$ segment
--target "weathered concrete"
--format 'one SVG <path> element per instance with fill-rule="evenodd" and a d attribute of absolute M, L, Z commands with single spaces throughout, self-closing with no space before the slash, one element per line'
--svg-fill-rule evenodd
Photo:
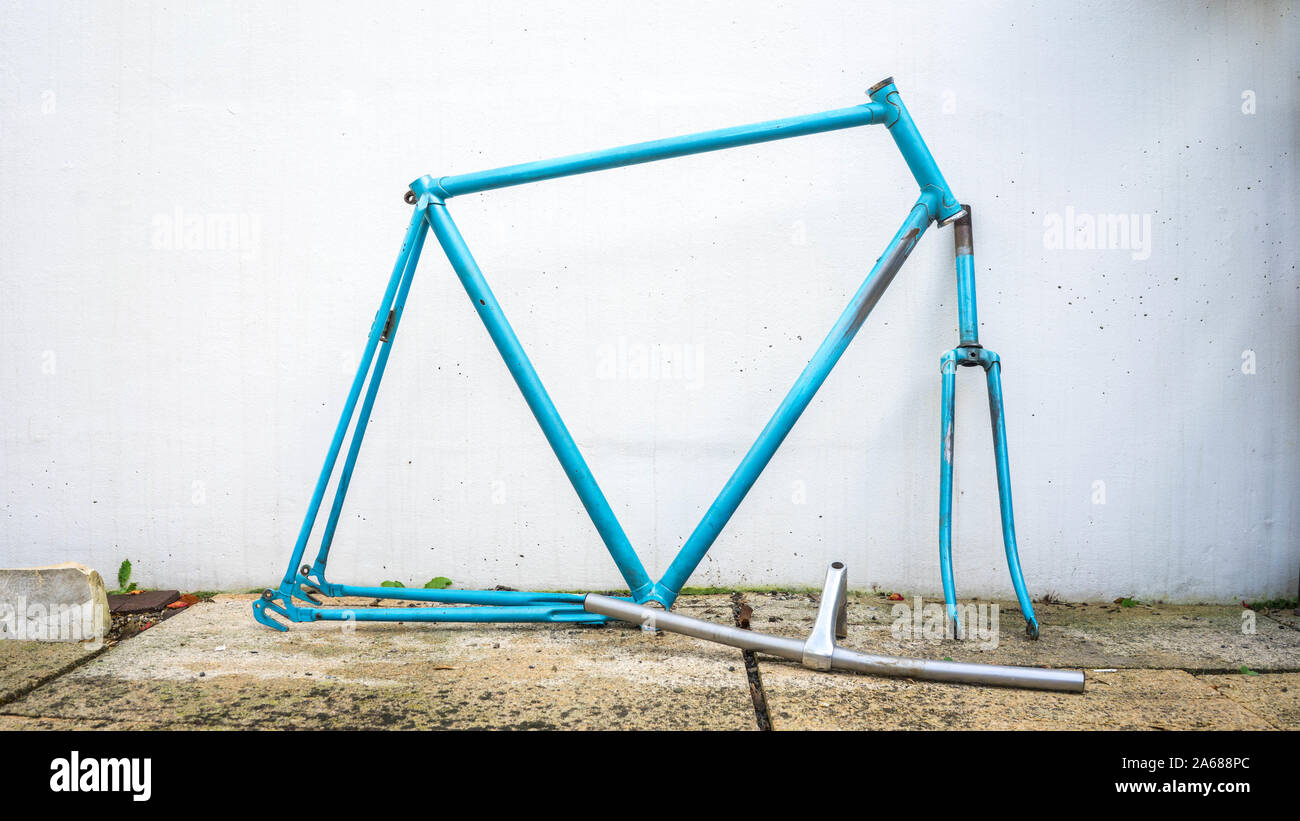
<path fill-rule="evenodd" d="M 1287 686 L 1285 676 L 1246 676 L 1237 672 L 1242 665 L 1261 670 L 1300 670 L 1300 631 L 1257 617 L 1255 634 L 1243 634 L 1240 606 L 1121 606 L 1105 604 L 1036 604 L 1042 629 L 1040 640 L 1032 643 L 1023 634 L 1024 622 L 1014 602 L 998 602 L 1000 636 L 995 648 L 974 642 L 893 636 L 894 603 L 870 594 L 853 594 L 849 607 L 849 637 L 840 643 L 865 652 L 1005 664 L 1083 668 L 1087 671 L 1086 691 L 1082 696 L 837 674 L 824 676 L 791 664 L 765 659 L 759 667 L 774 729 L 1089 729 L 1300 729 L 1300 708 L 1291 700 L 1261 710 L 1265 697 Z M 818 608 L 816 594 L 749 594 L 754 628 L 793 637 L 807 634 Z M 1214 670 L 1237 673 L 1198 679 L 1187 671 Z"/>
<path fill-rule="evenodd" d="M 105 586 L 98 572 L 75 561 L 43 567 L 12 569 L 0 569 L 0 639 L 55 641 L 99 641 L 108 633 L 111 622 Z"/>
<path fill-rule="evenodd" d="M 1300 729 L 1300 673 L 1250 675 L 1203 675 L 1200 679 L 1229 699 L 1241 705 L 1268 721 L 1272 726 L 1292 730 Z"/>
<path fill-rule="evenodd" d="M 1097 729 L 1271 729 L 1275 725 L 1182 670 L 1122 670 L 1111 673 L 1089 674 L 1085 694 L 1066 694 L 891 679 L 845 674 L 821 674 L 786 663 L 763 663 L 762 676 L 774 729 L 841 729 L 864 730 L 909 729 L 992 729 L 1045 730 Z"/>
<path fill-rule="evenodd" d="M 851 593 L 848 615 L 851 635 L 842 644 L 865 652 L 992 663 L 1089 668 L 1133 668 L 1236 672 L 1243 664 L 1254 670 L 1277 671 L 1300 670 L 1300 630 L 1285 628 L 1270 618 L 1256 617 L 1254 634 L 1243 633 L 1242 607 L 1227 606 L 1120 605 L 1108 604 L 1034 604 L 1042 630 L 1036 643 L 1024 637 L 1024 621 L 1015 602 L 997 601 L 1000 635 L 996 649 L 981 648 L 980 642 L 913 638 L 909 631 L 900 641 L 892 633 L 894 603 L 872 594 Z M 791 636 L 806 636 L 816 615 L 816 594 L 750 593 L 746 599 L 754 609 L 753 629 Z"/>
<path fill-rule="evenodd" d="M 190 608 L 62 675 L 46 680 L 81 658 L 51 655 L 79 646 L 0 642 L 0 686 L 16 695 L 0 708 L 0 729 L 280 728 L 397 728 L 754 729 L 758 724 L 740 651 L 669 633 L 650 634 L 629 626 L 358 624 L 350 631 L 325 623 L 297 625 L 282 635 L 252 622 L 249 596 L 221 596 Z M 1300 729 L 1300 631 L 1271 617 L 1258 617 L 1255 635 L 1241 635 L 1240 608 L 1042 605 L 1043 640 L 1026 641 L 1013 604 L 1000 603 L 1001 638 L 996 648 L 890 636 L 890 602 L 856 593 L 850 605 L 850 636 L 843 644 L 866 651 L 990 662 L 1085 668 L 1089 680 L 1084 695 L 1060 694 L 818 672 L 760 656 L 761 688 L 774 729 L 1212 729 Z M 754 629 L 804 636 L 816 610 L 815 594 L 749 594 Z M 734 617 L 730 595 L 683 597 L 676 609 L 693 616 L 730 624 Z M 9 680 L 46 682 L 21 696 Z M 1279 671 L 1253 676 L 1238 673 L 1243 663 L 1254 670 Z"/>
<path fill-rule="evenodd" d="M 1283 609 L 1266 611 L 1262 615 L 1262 617 L 1287 626 L 1293 629 L 1300 630 L 1300 616 L 1294 609 Z"/>
<path fill-rule="evenodd" d="M 98 653 L 103 648 L 72 642 L 49 642 L 18 640 L 0 641 L 0 708 L 39 685 L 69 671 Z"/>
<path fill-rule="evenodd" d="M 722 647 L 693 647 L 687 638 L 621 626 L 465 625 L 358 624 L 351 632 L 326 623 L 294 625 L 290 633 L 276 633 L 252 622 L 248 597 L 224 597 L 197 605 L 113 649 L 111 653 L 4 707 L 3 712 L 19 716 L 163 726 L 286 728 L 670 728 L 751 729 L 756 726 L 741 653 Z M 730 608 L 705 603 L 696 607 L 703 618 L 709 609 L 729 620 Z"/>
<path fill-rule="evenodd" d="M 137 731 L 166 729 L 166 726 L 157 722 L 121 721 L 108 716 L 91 719 L 71 719 L 0 714 L 0 731 L 55 730 L 106 730 Z"/>

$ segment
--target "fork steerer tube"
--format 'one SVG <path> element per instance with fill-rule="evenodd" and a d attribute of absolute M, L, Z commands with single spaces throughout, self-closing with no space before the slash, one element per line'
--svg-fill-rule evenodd
<path fill-rule="evenodd" d="M 959 314 L 959 346 L 979 346 L 973 247 L 972 216 L 970 206 L 966 206 L 966 212 L 954 222 L 954 232 Z"/>

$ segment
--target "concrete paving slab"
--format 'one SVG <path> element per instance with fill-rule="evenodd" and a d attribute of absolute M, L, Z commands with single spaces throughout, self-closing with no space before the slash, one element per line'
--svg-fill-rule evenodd
<path fill-rule="evenodd" d="M 757 723 L 740 651 L 668 633 L 646 633 L 632 626 L 356 624 L 349 631 L 336 624 L 294 625 L 288 634 L 273 633 L 251 621 L 251 596 L 216 596 L 87 661 L 80 645 L 0 641 L 0 729 L 336 728 L 685 728 L 754 729 Z M 1076 729 L 1300 729 L 1300 630 L 1273 618 L 1259 618 L 1255 635 L 1240 634 L 1240 607 L 1042 605 L 1043 640 L 1026 641 L 1014 602 L 1000 602 L 998 647 L 891 635 L 892 604 L 870 594 L 852 595 L 848 646 L 872 652 L 1001 663 L 1085 668 L 1089 687 L 1082 696 L 816 672 L 764 657 L 758 668 L 774 729 Z M 816 594 L 747 593 L 754 628 L 783 635 L 805 636 L 816 611 Z M 676 610 L 729 625 L 734 620 L 731 594 L 683 597 Z M 1236 672 L 1243 663 L 1255 670 L 1290 670 L 1247 677 Z M 355 599 L 342 603 L 360 608 L 373 600 Z"/>
<path fill-rule="evenodd" d="M 48 730 L 67 731 L 95 730 L 116 731 L 158 731 L 170 729 L 165 725 L 156 722 L 120 721 L 109 718 L 87 719 L 89 720 L 39 717 L 0 714 L 0 732 Z"/>
<path fill-rule="evenodd" d="M 76 670 L 1 708 L 12 720 L 47 719 L 118 722 L 191 727 L 308 728 L 663 728 L 754 729 L 756 724 L 741 652 L 720 646 L 702 645 L 685 637 L 620 626 L 357 624 L 350 630 L 324 623 L 293 625 L 289 633 L 276 633 L 253 622 L 248 597 L 223 596 L 191 607 Z M 720 621 L 730 622 L 730 601 L 691 603 Z"/>
<path fill-rule="evenodd" d="M 1273 729 L 1269 721 L 1186 672 L 1177 670 L 1121 670 L 1111 673 L 1089 674 L 1084 694 L 1055 693 L 842 674 L 820 674 L 791 663 L 763 661 L 760 667 L 774 730 L 925 730 L 958 729 L 1072 730 L 1081 729 L 1135 730 Z"/>
<path fill-rule="evenodd" d="M 7 640 L 0 642 L 0 709 L 7 703 L 25 694 L 38 685 L 67 672 L 91 658 L 102 650 L 102 646 L 93 646 L 83 643 Z"/>
<path fill-rule="evenodd" d="M 1300 630 L 1300 615 L 1294 609 L 1285 609 L 1283 610 L 1270 610 L 1260 614 L 1262 619 L 1267 619 L 1296 630 Z"/>
<path fill-rule="evenodd" d="M 1263 718 L 1276 728 L 1288 730 L 1300 730 L 1300 674 L 1296 673 L 1249 675 L 1203 675 L 1200 679 L 1216 689 L 1219 693 L 1240 704 Z"/>
<path fill-rule="evenodd" d="M 1088 678 L 1084 695 L 1060 694 L 838 674 L 826 675 L 760 656 L 760 673 L 774 729 L 1076 729 L 1271 729 L 1291 720 L 1286 700 L 1271 712 L 1257 708 L 1271 684 L 1239 683 L 1280 680 L 1278 676 L 1221 675 L 1213 681 L 1199 680 L 1185 670 L 1237 670 L 1244 664 L 1254 669 L 1300 670 L 1300 633 L 1259 619 L 1254 634 L 1243 634 L 1240 606 L 1140 606 L 1044 604 L 1035 606 L 1043 627 L 1040 640 L 1032 643 L 1023 635 L 1023 620 L 1014 602 L 998 602 L 998 642 L 958 641 L 893 634 L 894 604 L 876 595 L 856 593 L 849 598 L 849 636 L 842 644 L 865 652 L 989 663 L 1086 669 Z M 751 593 L 745 598 L 754 610 L 754 629 L 790 636 L 804 636 L 811 628 L 817 608 L 817 594 Z"/>
<path fill-rule="evenodd" d="M 1255 634 L 1243 634 L 1242 607 L 1210 605 L 1141 605 L 1130 607 L 1108 604 L 1034 604 L 1041 626 L 1041 638 L 1035 642 L 1024 636 L 1024 621 L 1014 601 L 997 601 L 999 634 L 996 648 L 985 646 L 989 642 L 914 638 L 909 630 L 901 640 L 893 636 L 894 603 L 872 594 L 852 593 L 848 604 L 849 636 L 843 645 L 866 652 L 939 659 L 947 656 L 959 661 L 1052 667 L 1178 669 L 1202 672 L 1235 672 L 1243 665 L 1259 671 L 1300 671 L 1300 630 L 1286 628 L 1271 619 L 1257 618 Z M 795 637 L 807 636 L 815 618 L 818 594 L 748 593 L 745 600 L 754 608 L 753 629 Z M 899 603 L 913 607 L 914 599 Z"/>

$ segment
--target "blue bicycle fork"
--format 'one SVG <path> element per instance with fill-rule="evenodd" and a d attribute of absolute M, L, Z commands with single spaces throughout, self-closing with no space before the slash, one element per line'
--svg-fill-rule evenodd
<path fill-rule="evenodd" d="M 404 198 L 415 209 L 377 312 L 282 581 L 253 604 L 256 620 L 279 631 L 288 629 L 270 613 L 295 621 L 602 622 L 608 617 L 586 612 L 581 594 L 477 590 L 444 590 L 353 586 L 326 581 L 326 567 L 342 508 L 423 246 L 430 232 L 442 249 L 623 578 L 634 602 L 669 608 L 806 408 L 929 226 L 954 224 L 960 336 L 958 346 L 941 358 L 942 396 L 940 514 L 940 565 L 948 618 L 959 629 L 951 556 L 953 432 L 956 367 L 977 365 L 985 370 L 989 395 L 1004 542 L 1010 574 L 1030 637 L 1038 638 L 1038 625 L 1021 572 L 1016 545 L 998 355 L 980 346 L 977 330 L 972 224 L 969 207 L 961 205 L 944 179 L 890 78 L 871 88 L 866 105 L 724 129 L 455 176 L 424 176 L 412 183 Z M 658 582 L 651 578 L 609 504 L 450 215 L 446 201 L 457 196 L 676 157 L 872 124 L 885 125 L 920 189 L 917 200 L 858 290 Z M 302 562 L 350 427 L 352 432 L 315 559 L 310 565 Z M 323 607 L 320 596 L 381 598 L 451 606 L 372 608 Z"/>

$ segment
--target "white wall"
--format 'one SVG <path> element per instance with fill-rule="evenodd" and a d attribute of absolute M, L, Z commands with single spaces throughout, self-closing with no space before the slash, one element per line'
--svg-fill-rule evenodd
<path fill-rule="evenodd" d="M 1296 414 L 1300 400 L 1296 218 L 1299 27 L 1293 4 L 882 4 L 872 10 L 839 4 L 427 4 L 122 4 L 5 4 L 0 32 L 0 566 L 79 560 L 110 574 L 128 556 L 143 584 L 242 589 L 274 582 L 283 569 L 410 210 L 400 200 L 409 180 L 865 102 L 864 89 L 891 73 L 959 198 L 974 205 L 982 340 L 1002 355 L 1022 560 L 1034 595 L 1226 600 L 1296 593 L 1300 556 Z M 905 214 L 915 188 L 883 128 L 865 128 L 452 200 L 452 211 L 626 529 L 656 577 L 703 512 Z M 413 291 L 336 544 L 333 578 L 361 583 L 448 575 L 460 586 L 605 587 L 621 582 L 448 266 L 431 242 Z M 951 232 L 929 233 L 691 583 L 816 586 L 829 559 L 847 560 L 854 585 L 937 593 L 938 356 L 957 341 Z M 982 378 L 960 371 L 955 573 L 961 595 L 1008 595 Z M 1150 217 L 1149 247 L 1096 251 L 1051 247 L 1050 220 L 1072 213 Z M 682 355 L 668 378 L 644 378 L 609 353 L 661 345 Z M 189 230 L 225 222 L 241 229 L 234 241 Z"/>

